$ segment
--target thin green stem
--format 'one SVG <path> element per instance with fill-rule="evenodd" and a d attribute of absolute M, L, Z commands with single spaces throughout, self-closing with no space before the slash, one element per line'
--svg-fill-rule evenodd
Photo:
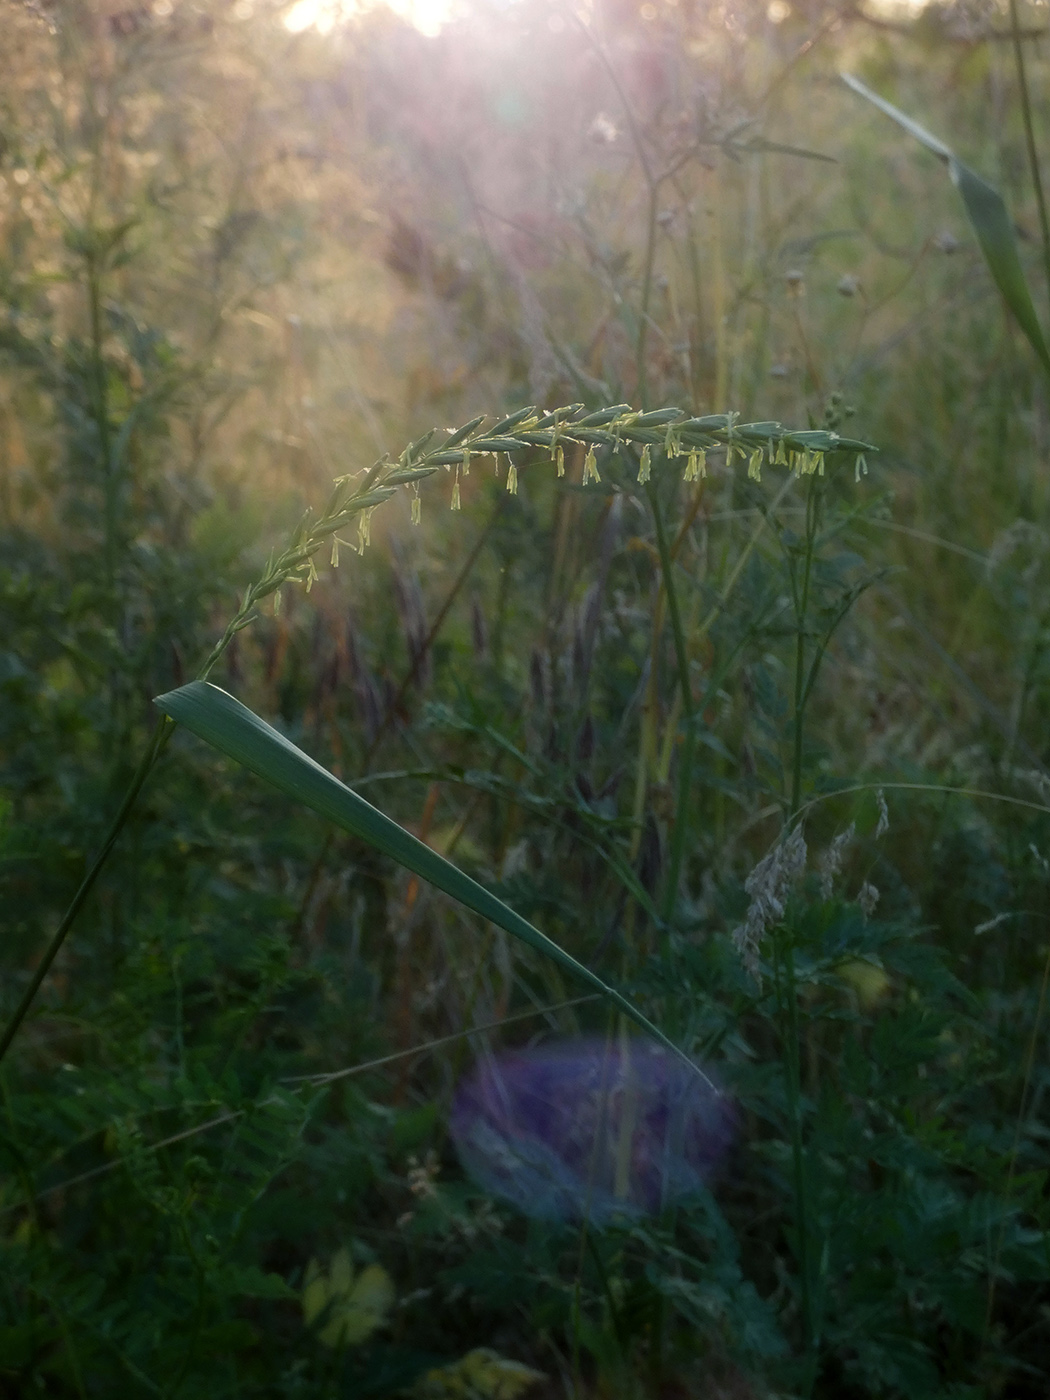
<path fill-rule="evenodd" d="M 37 967 L 0 1041 L 0 1062 L 4 1058 L 82 907 L 90 894 L 118 838 L 153 767 L 173 733 L 175 726 L 166 716 L 156 728 L 150 744 L 138 766 L 105 835 L 104 840 Z"/>
<path fill-rule="evenodd" d="M 787 1056 L 793 1185 L 795 1196 L 796 1223 L 801 1277 L 801 1296 L 807 1376 L 805 1394 L 810 1393 L 814 1379 L 816 1342 L 808 1211 L 808 1198 L 801 1113 L 801 1092 L 800 1034 L 797 985 L 793 942 L 786 940 L 782 952 L 785 980 L 786 1025 L 785 1044 Z"/>
<path fill-rule="evenodd" d="M 1021 1094 L 1009 1162 L 1003 1203 L 1008 1209 L 1012 1200 L 1017 1161 L 1034 1066 L 1034 1062 L 1046 1007 L 1048 987 L 1050 987 L 1050 945 L 1048 945 L 1042 976 L 1035 1019 L 1027 1051 Z M 982 1353 L 986 1347 L 994 1318 L 997 1284 L 1007 1224 L 1005 1218 L 999 1226 L 994 1255 L 989 1271 L 988 1292 L 982 1340 Z"/>
<path fill-rule="evenodd" d="M 857 784 L 824 793 L 810 799 L 799 808 L 798 816 L 802 815 L 821 804 L 839 797 L 867 792 L 888 791 L 912 791 L 966 797 L 997 802 L 1044 814 L 1050 813 L 1050 805 L 982 789 L 936 784 L 881 781 Z"/>
<path fill-rule="evenodd" d="M 802 1117 L 801 1038 L 794 940 L 783 925 L 778 936 L 779 956 L 785 971 L 786 1032 L 785 1036 L 793 1180 L 800 1269 L 805 1361 L 804 1395 L 811 1395 L 817 1369 L 817 1342 L 813 1299 L 812 1260 Z M 806 673 L 806 640 L 811 581 L 818 516 L 818 476 L 810 476 L 806 504 L 805 541 L 800 587 L 793 579 L 796 619 L 796 647 L 794 688 L 793 743 L 789 828 L 797 820 L 801 804 L 805 712 L 810 689 Z"/>
<path fill-rule="evenodd" d="M 93 255 L 87 259 L 87 287 L 89 307 L 94 408 L 98 439 L 104 503 L 104 552 L 107 586 L 115 608 L 116 604 L 116 587 L 119 517 L 118 485 L 114 468 L 109 416 L 108 384 L 103 350 L 104 334 L 101 276 L 97 258 Z"/>
<path fill-rule="evenodd" d="M 724 607 L 752 554 L 760 542 L 763 533 L 770 519 L 774 517 L 778 506 L 793 485 L 790 475 L 784 482 L 768 509 L 764 510 L 745 547 L 741 552 L 717 601 L 702 621 L 695 635 L 701 637 L 705 635 Z"/>
<path fill-rule="evenodd" d="M 816 530 L 818 479 L 814 474 L 810 478 L 806 506 L 805 547 L 801 588 L 796 595 L 796 650 L 794 683 L 793 752 L 790 805 L 790 820 L 794 820 L 801 806 L 801 798 L 805 712 L 808 696 L 806 684 L 806 629 Z"/>
<path fill-rule="evenodd" d="M 688 657 L 679 601 L 673 575 L 674 565 L 658 493 L 651 481 L 647 486 L 647 493 L 654 520 L 663 581 L 672 627 L 685 733 L 678 769 L 678 780 L 671 855 L 661 912 L 665 924 L 673 915 L 684 856 L 688 825 L 687 815 L 696 745 L 695 714 Z"/>
<path fill-rule="evenodd" d="M 1018 9 L 1018 0 L 1010 0 L 1011 33 L 1017 72 L 1028 159 L 1039 214 L 1047 296 L 1050 301 L 1050 221 L 1041 176 L 1033 123 L 1029 88 L 1023 51 Z"/>
<path fill-rule="evenodd" d="M 386 734 L 394 722 L 410 689 L 417 679 L 421 668 L 433 645 L 455 601 L 468 579 L 504 508 L 507 498 L 505 493 L 498 498 L 496 506 L 462 566 L 422 643 L 415 651 L 409 668 L 392 699 L 387 703 L 380 723 L 362 762 L 362 769 L 367 771 Z"/>
<path fill-rule="evenodd" d="M 659 183 L 646 172 L 648 188 L 648 211 L 641 297 L 640 301 L 636 350 L 636 368 L 638 401 L 643 409 L 648 407 L 648 387 L 646 358 L 649 326 L 649 311 L 652 291 L 657 231 Z"/>
<path fill-rule="evenodd" d="M 592 29 L 574 15 L 574 19 L 592 45 L 612 84 L 621 103 L 646 187 L 648 200 L 646 242 L 642 274 L 642 288 L 636 344 L 636 368 L 638 401 L 642 409 L 648 408 L 648 388 L 645 356 L 648 336 L 648 317 L 654 269 L 657 233 L 658 198 L 660 186 L 670 172 L 656 173 L 648 156 L 641 127 L 630 100 L 604 47 L 597 39 Z"/>
<path fill-rule="evenodd" d="M 103 503 L 103 562 L 105 581 L 107 617 L 118 634 L 122 631 L 122 599 L 118 579 L 120 550 L 120 493 L 111 433 L 109 391 L 104 353 L 104 327 L 102 270 L 100 255 L 93 249 L 86 257 L 85 268 L 91 344 L 90 357 L 90 381 L 91 411 L 96 426 L 99 469 Z M 109 714 L 111 729 L 110 745 L 115 749 L 121 748 L 120 724 L 121 700 L 123 692 L 119 670 L 113 665 L 109 675 Z"/>

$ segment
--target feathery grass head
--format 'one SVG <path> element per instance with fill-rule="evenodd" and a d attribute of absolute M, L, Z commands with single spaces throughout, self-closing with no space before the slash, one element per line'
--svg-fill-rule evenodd
<path fill-rule="evenodd" d="M 286 550 L 271 558 L 262 576 L 248 588 L 239 608 L 198 675 L 205 679 L 234 636 L 253 621 L 257 604 L 272 594 L 279 609 L 279 591 L 286 583 L 304 584 L 308 590 L 318 577 L 315 557 L 325 546 L 331 550 L 331 564 L 338 567 L 340 543 L 362 554 L 370 542 L 371 513 L 403 488 L 410 493 L 412 523 L 421 522 L 419 485 L 442 467 L 454 471 L 450 508 L 461 508 L 460 477 L 468 474 L 473 457 L 505 455 L 508 464 L 507 491 L 517 493 L 519 460 L 540 451 L 548 454 L 560 477 L 564 472 L 564 446 L 569 443 L 585 448 L 583 484 L 601 482 L 596 452 L 622 450 L 626 444 L 639 452 L 638 482 L 646 484 L 657 464 L 687 453 L 686 481 L 706 476 L 708 451 L 723 448 L 729 465 L 735 453 L 747 456 L 752 465 L 763 452 L 800 474 L 823 471 L 824 455 L 860 456 L 877 448 L 826 429 L 795 431 L 773 421 L 739 424 L 734 413 L 693 416 L 676 406 L 640 413 L 627 404 L 587 412 L 580 403 L 547 410 L 529 406 L 486 427 L 482 414 L 435 442 L 440 430 L 431 429 L 406 447 L 395 461 L 385 455 L 363 474 L 338 478 L 324 510 L 316 517 L 304 514 Z M 339 533 L 352 525 L 357 529 L 357 542 L 342 540 Z"/>

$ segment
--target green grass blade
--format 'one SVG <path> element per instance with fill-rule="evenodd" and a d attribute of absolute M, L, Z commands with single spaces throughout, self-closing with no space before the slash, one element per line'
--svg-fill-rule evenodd
<path fill-rule="evenodd" d="M 1012 220 L 1000 193 L 957 158 L 951 149 L 919 124 L 870 89 L 856 77 L 843 73 L 843 81 L 857 94 L 873 104 L 947 164 L 951 178 L 961 194 L 966 211 L 990 271 L 1001 293 L 1048 375 L 1050 371 L 1050 351 L 1036 312 L 1019 254 Z"/>
<path fill-rule="evenodd" d="M 225 691 L 207 682 L 196 681 L 157 698 L 154 703 L 172 719 L 286 794 L 368 843 L 535 950 L 552 959 L 576 979 L 602 994 L 649 1034 L 692 1064 L 684 1054 L 624 997 L 486 889 L 366 801 Z"/>
<path fill-rule="evenodd" d="M 838 163 L 837 158 L 818 151 L 770 140 L 756 135 L 741 145 L 741 149 L 750 154 L 780 154 L 827 163 Z"/>

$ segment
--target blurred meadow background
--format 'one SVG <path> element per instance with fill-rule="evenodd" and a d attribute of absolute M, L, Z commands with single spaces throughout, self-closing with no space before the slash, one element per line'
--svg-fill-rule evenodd
<path fill-rule="evenodd" d="M 411 0 L 394 9 L 312 0 L 0 0 L 0 1015 L 11 1031 L 0 1054 L 0 1395 L 7 1397 L 413 1397 L 417 1400 L 701 1400 L 1044 1397 L 1050 1392 L 1047 973 L 1050 968 L 1050 364 L 1036 322 L 1048 323 L 1050 247 L 1038 170 L 1050 151 L 1050 24 L 1044 3 L 963 0 L 909 7 L 872 0 Z M 598 976 L 718 1085 L 692 1079 L 575 971 L 257 776 L 184 728 L 159 730 L 154 698 L 189 684 L 212 654 L 212 680 Z M 932 132 L 1003 195 L 1010 216 L 983 246 L 943 162 L 842 80 L 845 71 Z M 646 1070 L 595 1127 L 592 1070 L 601 1044 Z M 611 1131 L 608 1182 L 570 1157 Z M 510 1092 L 533 1095 L 531 1136 L 499 1106 Z M 119 811 L 117 838 L 84 899 L 73 902 Z M 684 1094 L 690 1141 L 665 1136 Z"/>

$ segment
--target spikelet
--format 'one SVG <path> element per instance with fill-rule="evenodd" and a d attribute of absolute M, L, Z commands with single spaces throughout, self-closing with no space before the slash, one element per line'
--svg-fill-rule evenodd
<path fill-rule="evenodd" d="M 685 482 L 692 482 L 706 476 L 706 454 L 703 449 L 690 449 L 684 477 Z"/>

